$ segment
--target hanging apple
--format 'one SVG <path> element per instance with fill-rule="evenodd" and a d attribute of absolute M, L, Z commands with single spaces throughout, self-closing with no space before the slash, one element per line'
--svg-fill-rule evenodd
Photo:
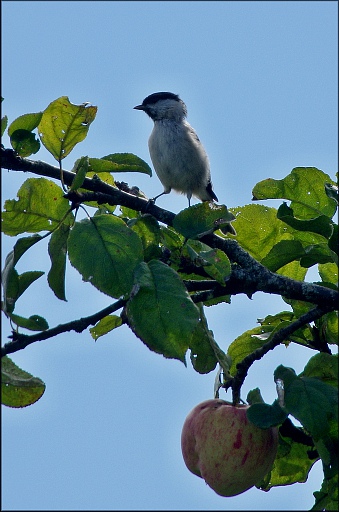
<path fill-rule="evenodd" d="M 246 411 L 249 406 L 245 405 L 234 406 L 230 403 L 220 399 L 211 399 L 198 404 L 188 415 L 183 426 L 181 441 L 183 457 L 186 465 L 191 472 L 203 478 L 210 487 L 218 494 L 222 496 L 233 496 L 241 493 L 256 485 L 271 469 L 277 452 L 278 442 L 278 428 L 260 429 L 247 419 Z"/>

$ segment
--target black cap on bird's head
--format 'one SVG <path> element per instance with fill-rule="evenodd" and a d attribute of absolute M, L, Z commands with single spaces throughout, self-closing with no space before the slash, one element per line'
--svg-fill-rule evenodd
<path fill-rule="evenodd" d="M 143 110 L 146 106 L 154 104 L 161 100 L 165 100 L 169 99 L 173 100 L 180 101 L 180 99 L 178 95 L 170 92 L 158 92 L 150 95 L 146 97 L 143 101 L 141 105 L 137 105 L 134 109 Z"/>
<path fill-rule="evenodd" d="M 156 120 L 166 118 L 181 118 L 186 117 L 187 113 L 187 109 L 185 103 L 180 99 L 179 95 L 169 92 L 158 92 L 152 94 L 148 96 L 143 100 L 142 104 L 135 106 L 134 109 L 141 110 L 148 114 L 153 120 Z"/>

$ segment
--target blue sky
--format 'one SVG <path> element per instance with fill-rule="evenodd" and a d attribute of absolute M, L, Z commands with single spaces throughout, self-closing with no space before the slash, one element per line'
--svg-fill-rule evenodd
<path fill-rule="evenodd" d="M 258 181 L 269 177 L 281 180 L 296 166 L 316 166 L 334 178 L 338 166 L 337 69 L 337 2 L 142 2 L 3 2 L 2 7 L 2 107 L 10 122 L 21 114 L 43 110 L 51 101 L 65 94 L 76 105 L 86 101 L 98 106 L 98 113 L 87 137 L 64 162 L 64 169 L 71 169 L 76 158 L 85 155 L 99 157 L 116 152 L 132 152 L 150 163 L 147 142 L 153 124 L 145 114 L 132 109 L 149 94 L 163 90 L 179 93 L 188 106 L 188 120 L 196 130 L 209 155 L 214 188 L 220 202 L 232 207 L 251 203 L 251 190 Z M 203 377 L 181 363 L 150 352 L 125 326 L 94 342 L 88 333 L 71 333 L 29 347 L 11 357 L 19 366 L 44 380 L 48 388 L 38 404 L 20 411 L 2 407 L 2 509 L 7 510 L 306 510 L 313 505 L 312 491 L 319 490 L 323 474 L 319 463 L 312 469 L 308 482 L 264 492 L 254 489 L 234 498 L 221 498 L 187 470 L 181 456 L 180 435 L 185 417 L 196 404 L 213 396 L 214 372 Z M 67 303 L 60 303 L 48 288 L 44 276 L 33 285 L 34 294 L 20 299 L 17 312 L 27 316 L 37 313 L 47 318 L 51 326 L 93 313 L 109 304 L 109 298 L 96 291 L 68 266 Z M 223 350 L 241 333 L 257 325 L 257 319 L 289 308 L 277 297 L 258 294 L 252 300 L 238 295 L 232 302 L 207 310 L 209 325 Z M 243 398 L 251 388 L 259 387 L 267 403 L 276 398 L 272 372 L 280 363 L 301 371 L 311 354 L 304 348 L 292 346 L 279 348 L 251 367 L 243 388 Z M 140 187 L 150 198 L 163 190 L 158 178 L 134 174 L 121 174 L 116 178 Z M 18 188 L 29 175 L 2 172 L 2 200 L 15 198 Z M 49 270 L 45 251 L 34 246 L 18 270 Z M 173 193 L 160 199 L 158 205 L 176 212 L 187 206 L 185 197 Z M 7 237 L 3 240 L 2 261 L 13 246 L 14 240 Z M 53 158 L 43 149 L 35 157 L 54 164 Z M 10 333 L 7 323 L 3 322 L 3 339 Z"/>

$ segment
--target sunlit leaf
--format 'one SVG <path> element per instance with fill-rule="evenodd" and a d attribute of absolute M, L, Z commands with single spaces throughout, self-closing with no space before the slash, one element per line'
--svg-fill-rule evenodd
<path fill-rule="evenodd" d="M 56 160 L 60 161 L 66 157 L 72 150 L 76 144 L 84 140 L 88 132 L 90 125 L 95 118 L 97 111 L 97 107 L 91 106 L 87 103 L 76 105 L 71 103 L 66 95 L 52 102 L 49 105 L 44 111 L 38 127 L 39 134 L 41 141 L 49 152 L 53 155 Z"/>
<path fill-rule="evenodd" d="M 34 403 L 40 399 L 45 390 L 45 385 L 41 379 L 35 377 L 19 368 L 8 356 L 3 356 L 1 364 L 2 398 L 2 404 L 12 407 L 17 408 L 25 407 Z"/>
<path fill-rule="evenodd" d="M 275 459 L 273 467 L 269 476 L 268 481 L 263 481 L 257 484 L 257 487 L 263 490 L 268 491 L 271 487 L 289 485 L 298 482 L 302 483 L 306 481 L 310 470 L 318 458 L 310 459 L 308 455 L 311 447 L 298 443 L 287 437 L 280 437 L 277 455 Z"/>
<path fill-rule="evenodd" d="M 294 235 L 290 234 L 291 229 L 277 219 L 276 215 L 277 211 L 273 208 L 256 204 L 250 204 L 243 207 L 233 208 L 232 211 L 236 217 L 237 241 L 240 245 L 256 259 L 260 262 L 278 242 L 282 240 L 292 240 Z"/>
<path fill-rule="evenodd" d="M 9 126 L 8 131 L 8 135 L 11 137 L 15 131 L 20 130 L 25 130 L 30 132 L 36 128 L 41 120 L 43 113 L 39 112 L 35 113 L 25 114 L 20 116 L 13 121 Z"/>
<path fill-rule="evenodd" d="M 227 355 L 231 356 L 232 362 L 232 366 L 230 371 L 232 375 L 236 373 L 237 370 L 236 365 L 241 362 L 244 358 L 258 348 L 262 346 L 266 342 L 255 336 L 256 335 L 260 335 L 266 333 L 271 333 L 273 330 L 273 326 L 268 325 L 254 328 L 245 332 L 236 338 L 229 346 L 227 351 Z"/>
<path fill-rule="evenodd" d="M 332 263 L 327 263 L 325 264 L 319 264 L 318 267 L 319 274 L 322 280 L 322 281 L 326 282 L 331 283 L 337 286 L 338 284 L 338 267 L 336 264 Z"/>
<path fill-rule="evenodd" d="M 321 490 L 313 493 L 315 499 L 315 503 L 311 510 L 318 511 L 334 511 L 338 509 L 338 473 L 336 472 L 329 478 L 324 478 L 322 483 Z"/>
<path fill-rule="evenodd" d="M 319 169 L 312 167 L 297 167 L 292 170 L 290 174 L 283 179 L 277 180 L 269 178 L 260 182 L 252 190 L 254 200 L 273 199 L 286 199 L 292 201 L 291 206 L 295 216 L 301 219 L 311 219 L 322 214 L 332 218 L 336 210 L 336 202 L 325 193 L 325 183 L 334 184 L 329 176 Z"/>
<path fill-rule="evenodd" d="M 328 216 L 322 215 L 317 216 L 317 217 L 305 220 L 297 219 L 294 215 L 293 209 L 291 208 L 284 202 L 278 209 L 277 214 L 277 218 L 297 230 L 314 232 L 319 234 L 326 238 L 330 238 L 332 234 L 333 230 L 333 225 L 330 218 Z"/>
<path fill-rule="evenodd" d="M 338 386 L 338 354 L 319 353 L 310 358 L 303 371 L 298 377 L 314 377 L 318 378 L 323 381 L 334 386 Z"/>
<path fill-rule="evenodd" d="M 122 320 L 120 316 L 114 315 L 108 315 L 102 319 L 93 327 L 89 329 L 90 332 L 93 339 L 96 340 L 100 337 L 110 332 L 114 329 L 122 325 Z"/>
<path fill-rule="evenodd" d="M 69 203 L 63 196 L 63 192 L 61 188 L 53 182 L 45 178 L 29 178 L 23 183 L 18 192 L 18 200 L 6 200 L 4 206 L 4 210 L 2 214 L 2 229 L 4 233 L 11 236 L 15 236 L 21 233 L 28 232 L 50 231 L 54 229 L 66 214 L 69 209 Z"/>

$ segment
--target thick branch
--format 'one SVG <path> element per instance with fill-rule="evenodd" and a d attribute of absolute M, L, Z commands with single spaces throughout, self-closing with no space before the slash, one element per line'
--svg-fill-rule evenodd
<path fill-rule="evenodd" d="M 276 274 L 270 271 L 254 259 L 250 257 L 252 261 L 249 267 L 245 268 L 234 268 L 231 273 L 229 280 L 223 286 L 211 280 L 208 287 L 208 281 L 201 282 L 197 281 L 195 286 L 191 280 L 187 288 L 192 292 L 196 290 L 200 292 L 196 294 L 196 302 L 203 302 L 212 298 L 221 297 L 225 295 L 233 295 L 244 293 L 250 297 L 256 292 L 260 291 L 272 294 L 281 295 L 286 298 L 310 302 L 317 305 L 327 307 L 331 310 L 336 310 L 339 306 L 339 293 L 335 290 L 317 284 L 297 281 L 282 275 Z M 227 243 L 227 255 L 233 254 L 233 251 L 228 251 L 229 246 L 235 242 L 234 240 L 225 240 Z M 236 253 L 244 252 L 238 245 Z"/>
<path fill-rule="evenodd" d="M 77 193 L 70 193 L 66 196 L 73 202 L 95 201 L 112 205 L 122 205 L 143 213 L 147 212 L 155 217 L 160 221 L 168 225 L 172 225 L 175 214 L 159 207 L 146 199 L 137 196 L 112 186 L 98 179 L 85 178 L 82 187 L 83 188 L 96 193 L 94 194 L 83 194 L 83 196 Z M 30 172 L 39 175 L 52 178 L 61 181 L 60 169 L 45 162 L 39 161 L 35 161 L 17 156 L 13 150 L 1 148 L 1 167 L 10 170 L 22 172 Z M 66 185 L 70 186 L 74 180 L 75 174 L 67 170 L 63 170 L 63 178 Z"/>

